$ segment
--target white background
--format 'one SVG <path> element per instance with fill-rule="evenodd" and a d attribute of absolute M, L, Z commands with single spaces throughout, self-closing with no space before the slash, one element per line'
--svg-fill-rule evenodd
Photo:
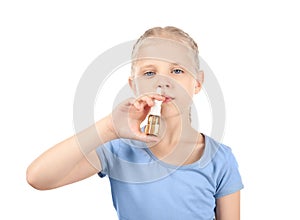
<path fill-rule="evenodd" d="M 1 204 L 0 219 L 113 219 L 117 219 L 111 200 L 108 178 L 102 179 L 95 176 L 75 184 L 51 191 L 38 191 L 30 187 L 26 182 L 26 169 L 32 160 L 45 150 L 73 134 L 73 104 L 76 88 L 81 76 L 89 64 L 100 54 L 119 43 L 135 39 L 150 27 L 172 25 L 181 28 L 190 34 L 199 44 L 201 57 L 206 61 L 216 76 L 222 88 L 226 104 L 226 129 L 223 142 L 232 148 L 238 160 L 245 187 L 242 191 L 242 219 L 248 220 L 259 219 L 295 219 L 298 215 L 298 206 L 295 201 L 299 196 L 298 152 L 299 144 L 299 78 L 300 70 L 299 63 L 300 39 L 299 24 L 300 16 L 297 1 L 155 1 L 48 1 L 12 1 L 0 2 L 0 75 L 0 95 L 1 111 L 0 118 L 1 140 L 0 168 L 1 176 L 0 198 Z"/>

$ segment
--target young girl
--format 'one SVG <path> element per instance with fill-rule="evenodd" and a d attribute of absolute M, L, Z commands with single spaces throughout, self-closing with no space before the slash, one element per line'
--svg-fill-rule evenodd
<path fill-rule="evenodd" d="M 190 109 L 193 95 L 200 91 L 203 80 L 203 74 L 200 70 L 197 44 L 188 34 L 175 27 L 157 27 L 146 31 L 137 41 L 132 52 L 132 72 L 129 78 L 129 84 L 137 98 L 126 100 L 115 108 L 112 113 L 98 121 L 94 125 L 54 146 L 37 158 L 27 169 L 27 182 L 35 188 L 42 190 L 52 189 L 76 182 L 96 174 L 102 177 L 108 175 L 110 179 L 113 201 L 114 206 L 120 219 L 140 220 L 179 219 L 197 220 L 199 219 L 238 220 L 240 213 L 240 191 L 243 187 L 237 164 L 230 148 L 195 130 L 191 125 Z M 148 116 L 151 108 L 159 109 L 161 116 L 156 128 L 160 127 L 157 135 L 148 135 L 142 123 Z M 93 135 L 96 128 L 97 136 Z"/>

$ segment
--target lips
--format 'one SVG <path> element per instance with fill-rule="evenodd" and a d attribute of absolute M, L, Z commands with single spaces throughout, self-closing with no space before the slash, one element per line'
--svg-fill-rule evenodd
<path fill-rule="evenodd" d="M 163 95 L 165 98 L 166 99 L 162 102 L 166 103 L 171 101 L 175 99 L 174 98 L 169 96 Z"/>

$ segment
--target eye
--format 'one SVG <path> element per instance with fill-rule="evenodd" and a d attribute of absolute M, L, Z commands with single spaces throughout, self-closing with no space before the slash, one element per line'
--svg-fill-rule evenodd
<path fill-rule="evenodd" d="M 180 74 L 184 73 L 184 71 L 180 69 L 176 69 L 172 70 L 172 73 L 176 74 Z"/>
<path fill-rule="evenodd" d="M 157 73 L 150 71 L 148 71 L 144 73 L 144 76 L 150 77 L 155 75 Z"/>

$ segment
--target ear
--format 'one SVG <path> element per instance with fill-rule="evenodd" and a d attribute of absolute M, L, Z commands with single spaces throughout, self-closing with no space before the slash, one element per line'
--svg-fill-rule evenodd
<path fill-rule="evenodd" d="M 128 79 L 128 83 L 130 87 L 135 95 L 137 94 L 135 81 L 134 80 L 133 76 L 130 76 Z"/>
<path fill-rule="evenodd" d="M 204 73 L 203 71 L 199 71 L 196 75 L 195 91 L 194 93 L 196 94 L 200 92 L 202 87 L 202 85 L 204 81 Z"/>

